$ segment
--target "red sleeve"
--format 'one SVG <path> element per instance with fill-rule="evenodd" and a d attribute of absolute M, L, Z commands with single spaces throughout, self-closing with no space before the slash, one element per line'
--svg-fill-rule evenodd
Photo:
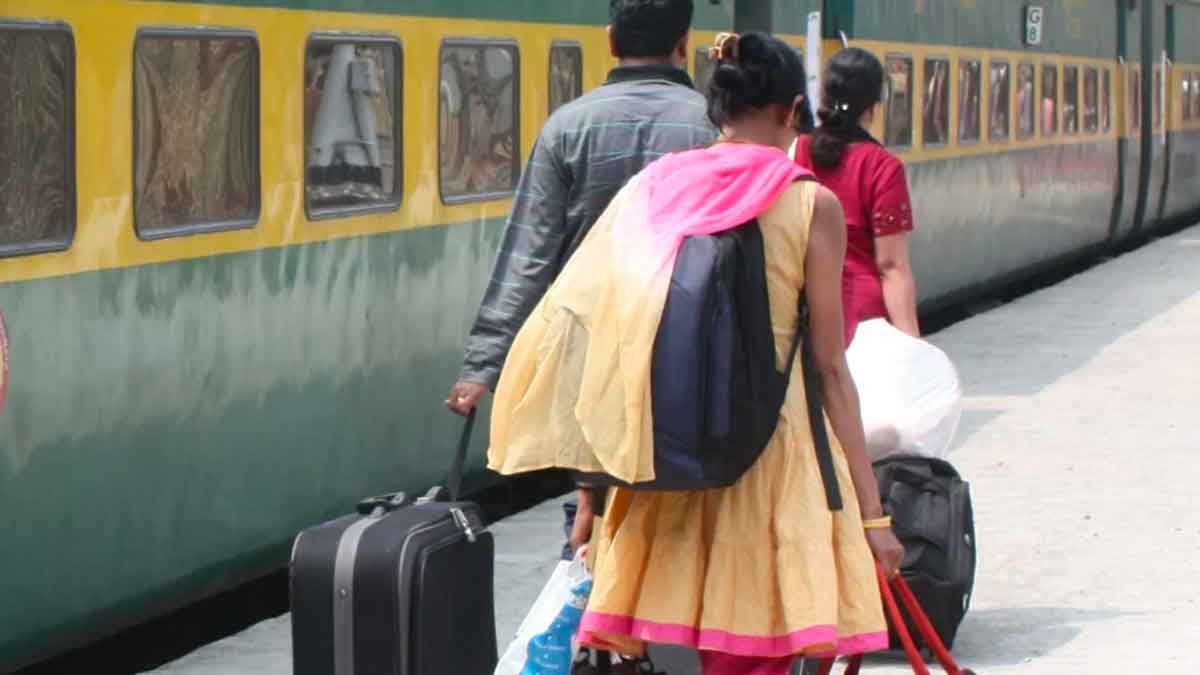
<path fill-rule="evenodd" d="M 812 171 L 813 167 L 811 159 L 810 146 L 811 137 L 807 134 L 797 136 L 795 147 L 795 160 L 798 165 L 807 170 Z"/>
<path fill-rule="evenodd" d="M 910 231 L 914 229 L 910 195 L 904 165 L 899 159 L 885 150 L 879 149 L 878 159 L 873 167 L 870 193 L 870 225 L 874 237 L 882 237 Z"/>

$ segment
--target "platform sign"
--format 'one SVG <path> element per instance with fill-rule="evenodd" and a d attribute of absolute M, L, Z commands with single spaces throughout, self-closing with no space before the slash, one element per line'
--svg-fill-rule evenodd
<path fill-rule="evenodd" d="M 811 12 L 807 18 L 806 55 L 807 87 L 807 94 L 813 113 L 820 109 L 821 103 L 821 83 L 820 79 L 822 70 L 822 12 Z"/>
<path fill-rule="evenodd" d="M 1043 39 L 1044 9 L 1040 6 L 1028 6 L 1026 9 L 1025 41 L 1027 45 L 1033 46 L 1040 45 Z"/>

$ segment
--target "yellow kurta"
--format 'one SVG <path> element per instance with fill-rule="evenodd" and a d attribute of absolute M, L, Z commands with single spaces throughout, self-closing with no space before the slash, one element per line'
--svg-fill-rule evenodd
<path fill-rule="evenodd" d="M 828 510 L 811 434 L 804 393 L 802 364 L 797 362 L 775 435 L 754 466 L 731 488 L 694 492 L 610 490 L 606 514 L 597 521 L 592 548 L 594 587 L 581 634 L 586 642 L 630 654 L 640 653 L 646 642 L 679 644 L 714 651 L 754 656 L 873 651 L 886 647 L 887 636 L 872 556 L 867 545 L 845 455 L 831 432 L 837 477 L 847 498 L 843 512 Z M 631 250 L 616 248 L 614 231 L 644 216 L 636 178 L 616 198 L 518 336 L 498 387 L 489 460 L 492 467 L 506 474 L 556 466 L 609 473 L 630 481 L 653 477 L 653 445 L 649 390 L 649 357 L 667 291 L 658 269 L 641 276 L 631 272 L 643 261 L 619 259 Z M 771 313 L 780 367 L 788 356 L 795 332 L 816 183 L 794 183 L 759 219 L 764 239 Z M 625 273 L 606 274 L 610 268 L 625 268 Z"/>

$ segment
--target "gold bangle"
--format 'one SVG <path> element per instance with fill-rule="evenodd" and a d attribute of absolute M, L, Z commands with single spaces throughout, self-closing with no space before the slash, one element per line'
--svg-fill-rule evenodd
<path fill-rule="evenodd" d="M 892 524 L 892 519 L 890 515 L 886 515 L 879 518 L 867 519 L 863 521 L 863 525 L 864 529 L 883 529 L 890 528 Z"/>

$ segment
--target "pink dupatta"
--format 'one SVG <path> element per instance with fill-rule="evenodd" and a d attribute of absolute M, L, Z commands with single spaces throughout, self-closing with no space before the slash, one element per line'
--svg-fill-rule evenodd
<path fill-rule="evenodd" d="M 643 254 L 673 265 L 674 256 L 685 237 L 715 234 L 741 226 L 768 209 L 794 181 L 811 174 L 791 160 L 785 152 L 775 147 L 741 143 L 724 143 L 707 148 L 669 155 L 651 164 L 643 174 L 643 184 L 648 196 L 648 219 L 649 239 L 618 224 L 618 240 L 628 235 L 631 240 L 623 243 L 643 247 Z M 636 220 L 623 221 L 626 226 L 640 226 Z"/>
<path fill-rule="evenodd" d="M 650 374 L 653 348 L 678 250 L 686 237 L 719 233 L 745 224 L 771 207 L 794 181 L 808 174 L 780 149 L 758 145 L 728 143 L 663 157 L 633 178 L 603 214 L 516 337 L 494 398 L 489 466 L 502 473 L 511 474 L 552 467 L 607 473 L 627 482 L 639 482 L 654 479 L 652 406 Z"/>

